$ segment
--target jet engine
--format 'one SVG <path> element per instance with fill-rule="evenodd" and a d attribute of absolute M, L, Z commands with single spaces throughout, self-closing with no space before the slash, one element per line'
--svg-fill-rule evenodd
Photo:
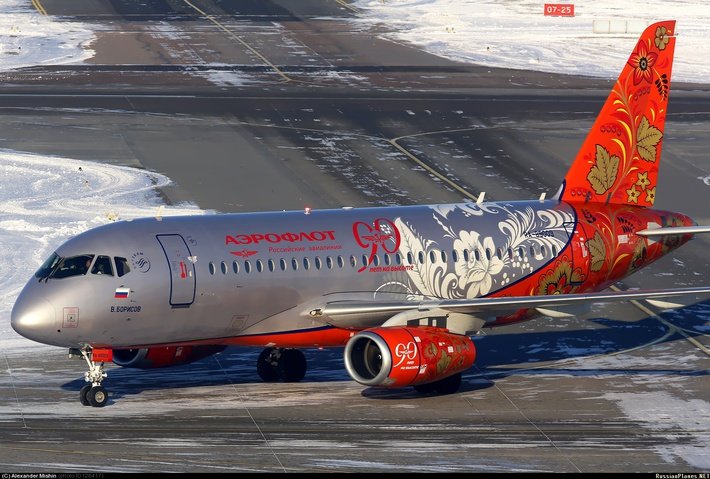
<path fill-rule="evenodd" d="M 167 367 L 190 363 L 220 352 L 226 348 L 226 346 L 175 346 L 159 347 L 136 349 L 122 349 L 113 351 L 113 362 L 119 366 L 131 368 L 148 369 Z"/>
<path fill-rule="evenodd" d="M 431 327 L 413 327 L 398 326 L 373 328 L 361 332 L 353 336 L 345 346 L 344 357 L 347 371 L 354 380 L 363 385 L 396 388 L 421 385 L 438 381 L 470 368 L 474 363 L 476 355 L 474 343 L 469 337 L 450 333 L 447 329 Z"/>

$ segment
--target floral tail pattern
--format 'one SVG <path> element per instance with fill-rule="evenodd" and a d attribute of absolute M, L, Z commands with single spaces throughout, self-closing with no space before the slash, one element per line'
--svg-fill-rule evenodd
<path fill-rule="evenodd" d="M 645 30 L 615 84 L 565 179 L 564 189 L 561 199 L 565 201 L 607 203 L 651 207 L 654 203 L 670 83 L 675 41 L 675 21 L 663 21 L 650 26 Z"/>

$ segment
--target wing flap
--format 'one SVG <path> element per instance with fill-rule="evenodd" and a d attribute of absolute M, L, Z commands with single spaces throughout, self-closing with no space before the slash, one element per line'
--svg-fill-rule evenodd
<path fill-rule="evenodd" d="M 465 314 L 480 318 L 499 316 L 522 309 L 536 308 L 552 315 L 556 312 L 561 317 L 569 307 L 586 305 L 590 303 L 641 300 L 679 296 L 696 296 L 710 293 L 710 286 L 704 287 L 685 288 L 662 290 L 611 291 L 542 296 L 492 297 L 454 300 L 449 299 L 418 301 L 383 301 L 349 300 L 327 302 L 324 307 L 310 310 L 310 317 L 321 317 L 329 324 L 342 327 L 371 327 L 375 319 L 389 318 L 402 313 L 401 318 L 422 318 L 428 315 L 435 316 L 450 313 Z M 368 318 L 365 322 L 357 318 Z"/>

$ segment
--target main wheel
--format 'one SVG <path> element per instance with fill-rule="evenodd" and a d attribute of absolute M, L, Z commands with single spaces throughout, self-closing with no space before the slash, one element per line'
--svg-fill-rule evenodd
<path fill-rule="evenodd" d="M 427 383 L 425 384 L 417 385 L 413 386 L 416 391 L 420 393 L 429 393 L 433 392 L 436 388 L 436 383 Z"/>
<path fill-rule="evenodd" d="M 456 374 L 448 377 L 434 383 L 433 384 L 436 391 L 440 394 L 444 395 L 448 394 L 452 394 L 458 391 L 460 387 L 462 379 L 461 372 Z"/>
<path fill-rule="evenodd" d="M 89 401 L 87 396 L 89 391 L 91 390 L 92 386 L 91 384 L 85 384 L 81 389 L 79 395 L 80 401 L 83 406 L 89 406 L 91 405 Z"/>
<path fill-rule="evenodd" d="M 278 366 L 281 378 L 285 382 L 298 382 L 302 380 L 306 373 L 307 367 L 307 363 L 304 355 L 300 350 L 294 349 L 286 349 L 283 350 L 278 362 Z"/>
<path fill-rule="evenodd" d="M 107 392 L 103 387 L 99 386 L 95 386 L 90 389 L 87 394 L 87 398 L 91 406 L 96 407 L 101 407 L 105 406 L 108 400 L 108 396 Z"/>
<path fill-rule="evenodd" d="M 257 361 L 257 373 L 264 382 L 274 382 L 278 380 L 280 376 L 280 372 L 277 365 L 272 364 L 272 353 L 274 353 L 274 348 L 265 348 L 260 354 Z"/>

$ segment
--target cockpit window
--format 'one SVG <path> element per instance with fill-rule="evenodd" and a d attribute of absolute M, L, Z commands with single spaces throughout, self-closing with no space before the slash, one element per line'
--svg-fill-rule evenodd
<path fill-rule="evenodd" d="M 130 269 L 127 258 L 118 257 L 114 257 L 115 262 L 116 266 L 117 277 L 121 277 L 130 272 Z"/>
<path fill-rule="evenodd" d="M 61 260 L 61 258 L 55 251 L 35 273 L 35 277 L 41 280 L 47 278 L 52 272 Z"/>
<path fill-rule="evenodd" d="M 101 255 L 97 257 L 97 258 L 91 271 L 92 274 L 113 276 L 113 270 L 110 257 Z"/>
<path fill-rule="evenodd" d="M 74 256 L 61 259 L 50 273 L 48 277 L 58 279 L 74 276 L 85 275 L 89 269 L 94 256 L 89 254 Z"/>

